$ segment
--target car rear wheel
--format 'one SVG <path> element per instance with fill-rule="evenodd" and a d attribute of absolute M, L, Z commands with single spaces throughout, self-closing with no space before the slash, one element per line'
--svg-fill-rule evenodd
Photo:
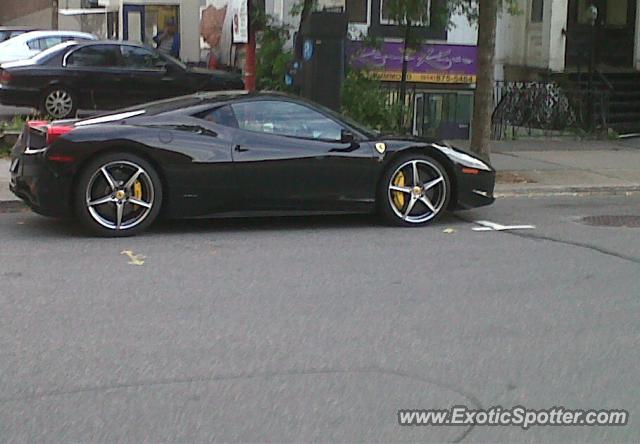
<path fill-rule="evenodd" d="M 73 92 L 66 87 L 59 86 L 50 89 L 46 91 L 43 97 L 41 105 L 41 112 L 55 119 L 62 119 L 74 117 L 77 111 L 77 101 Z"/>
<path fill-rule="evenodd" d="M 434 159 L 428 156 L 420 154 L 408 154 L 400 157 L 392 162 L 385 171 L 378 192 L 378 201 L 381 213 L 390 224 L 402 226 L 420 226 L 436 220 L 447 208 L 451 193 L 450 180 L 444 167 Z"/>
<path fill-rule="evenodd" d="M 75 192 L 75 207 L 80 221 L 92 234 L 109 237 L 120 237 L 134 235 L 146 229 L 158 216 L 162 201 L 162 186 L 158 175 L 154 169 L 146 160 L 129 153 L 114 153 L 95 159 L 83 170 L 79 178 Z"/>

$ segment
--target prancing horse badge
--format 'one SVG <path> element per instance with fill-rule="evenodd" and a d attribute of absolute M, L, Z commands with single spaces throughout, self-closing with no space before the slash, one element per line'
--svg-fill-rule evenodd
<path fill-rule="evenodd" d="M 380 154 L 382 154 L 385 152 L 386 148 L 386 144 L 384 143 L 376 143 L 375 146 L 376 151 Z"/>

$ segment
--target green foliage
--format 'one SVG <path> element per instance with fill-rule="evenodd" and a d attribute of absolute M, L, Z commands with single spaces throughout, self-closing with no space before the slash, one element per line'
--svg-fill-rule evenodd
<path fill-rule="evenodd" d="M 6 121 L 0 122 L 0 134 L 1 134 L 7 131 L 18 131 L 22 129 L 26 122 L 26 120 L 24 117 L 16 115 L 10 121 Z"/>
<path fill-rule="evenodd" d="M 5 157 L 9 155 L 13 144 L 14 138 L 9 139 L 9 137 L 4 137 L 5 132 L 14 132 L 22 130 L 22 129 L 26 122 L 25 118 L 16 115 L 12 120 L 0 122 L 0 157 Z"/>
<path fill-rule="evenodd" d="M 284 82 L 284 78 L 287 68 L 287 63 L 291 61 L 293 57 L 292 52 L 284 49 L 289 37 L 289 31 L 288 27 L 282 25 L 274 24 L 272 19 L 268 17 L 268 24 L 258 36 L 257 65 L 257 83 L 258 89 L 265 90 L 289 91 L 291 89 Z"/>
<path fill-rule="evenodd" d="M 366 74 L 364 71 L 350 70 L 343 85 L 342 94 L 342 112 L 357 121 L 383 132 L 398 132 L 397 124 L 400 111 L 398 105 L 390 105 L 387 99 L 387 95 L 380 87 L 380 82 Z"/>

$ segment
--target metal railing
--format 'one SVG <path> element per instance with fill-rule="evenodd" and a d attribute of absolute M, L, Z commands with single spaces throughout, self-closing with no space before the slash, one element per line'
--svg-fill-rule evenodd
<path fill-rule="evenodd" d="M 609 100 L 610 92 L 606 90 L 596 90 L 592 91 L 561 87 L 554 82 L 512 82 L 498 81 L 494 90 L 494 100 L 495 106 L 492 116 L 492 138 L 499 140 L 505 138 L 508 127 L 521 127 L 529 130 L 536 129 L 544 130 L 565 131 L 574 129 L 589 132 L 593 132 L 606 129 L 609 112 Z"/>

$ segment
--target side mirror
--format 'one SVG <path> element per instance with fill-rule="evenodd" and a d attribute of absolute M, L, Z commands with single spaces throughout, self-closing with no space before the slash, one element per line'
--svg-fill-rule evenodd
<path fill-rule="evenodd" d="M 351 143 L 355 141 L 355 136 L 351 131 L 344 129 L 342 129 L 341 134 L 341 143 Z"/>

